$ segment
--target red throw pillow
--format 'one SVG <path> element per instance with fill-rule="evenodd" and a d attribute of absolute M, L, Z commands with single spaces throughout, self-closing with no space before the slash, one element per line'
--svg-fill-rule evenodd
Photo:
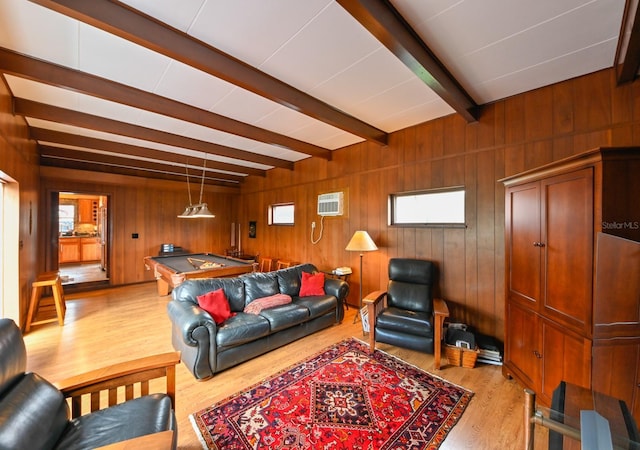
<path fill-rule="evenodd" d="M 229 318 L 235 316 L 236 313 L 231 313 L 229 303 L 222 288 L 218 289 L 197 297 L 198 302 L 200 307 L 209 313 L 217 324 L 219 325 Z"/>
<path fill-rule="evenodd" d="M 299 295 L 301 297 L 319 295 L 325 295 L 324 286 L 325 274 L 321 272 L 314 274 L 308 273 L 303 271 L 302 276 L 301 287 Z"/>

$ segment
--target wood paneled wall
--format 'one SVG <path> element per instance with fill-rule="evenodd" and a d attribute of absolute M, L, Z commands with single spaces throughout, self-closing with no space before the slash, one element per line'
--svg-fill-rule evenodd
<path fill-rule="evenodd" d="M 343 250 L 353 232 L 359 229 L 367 230 L 379 247 L 379 251 L 364 254 L 363 292 L 385 288 L 387 263 L 392 256 L 434 259 L 439 269 L 438 294 L 448 301 L 454 319 L 470 324 L 480 331 L 502 338 L 504 326 L 504 190 L 498 179 L 599 146 L 640 145 L 640 89 L 638 83 L 616 87 L 614 70 L 606 70 L 536 90 L 485 106 L 479 122 L 468 124 L 456 114 L 393 133 L 387 147 L 363 143 L 335 151 L 332 161 L 310 158 L 297 163 L 294 171 L 274 169 L 264 178 L 252 177 L 242 186 L 241 211 L 242 222 L 257 221 L 257 237 L 245 240 L 247 250 L 267 256 L 312 262 L 323 270 L 345 265 L 352 266 L 350 303 L 357 303 L 359 287 L 359 255 Z M 387 201 L 389 193 L 457 185 L 466 186 L 466 229 L 436 228 L 400 228 L 387 226 Z M 315 245 L 310 241 L 311 221 L 321 222 L 316 213 L 317 194 L 343 190 L 349 199 L 346 216 L 325 218 L 323 239 Z M 267 226 L 267 209 L 270 204 L 291 201 L 297 206 L 294 227 Z"/>
<path fill-rule="evenodd" d="M 41 168 L 42 183 L 37 180 L 37 157 L 33 142 L 28 141 L 24 121 L 13 116 L 7 88 L 2 84 L 0 111 L 0 168 L 21 183 L 21 236 L 27 237 L 29 203 L 32 207 L 35 234 L 25 239 L 20 262 L 24 301 L 28 300 L 29 284 L 43 263 L 41 257 L 48 247 L 43 230 L 49 225 L 45 213 L 50 191 L 57 190 L 102 193 L 110 196 L 112 235 L 112 282 L 115 286 L 153 279 L 152 275 L 143 268 L 142 257 L 157 253 L 160 244 L 168 241 L 195 251 L 222 251 L 229 246 L 231 223 L 241 221 L 243 251 L 315 264 L 322 270 L 344 265 L 352 266 L 350 303 L 357 303 L 359 287 L 359 255 L 343 250 L 354 231 L 365 228 L 381 249 L 364 255 L 363 292 L 385 287 L 388 258 L 397 256 L 433 259 L 439 267 L 438 294 L 448 300 L 454 319 L 473 325 L 481 331 L 502 338 L 504 325 L 504 191 L 499 178 L 599 146 L 640 145 L 640 99 L 638 83 L 616 87 L 614 70 L 606 70 L 523 94 L 484 107 L 480 121 L 469 124 L 454 115 L 393 133 L 386 148 L 366 142 L 335 151 L 331 161 L 311 158 L 295 163 L 295 170 L 274 169 L 264 178 L 251 176 L 239 190 L 208 187 L 204 197 L 217 217 L 211 221 L 187 221 L 175 218 L 186 206 L 185 184 L 79 171 Z M 388 193 L 463 184 L 467 191 L 467 229 L 428 228 L 399 228 L 387 226 L 387 199 Z M 316 221 L 315 239 L 319 234 L 321 221 L 316 214 L 317 194 L 343 190 L 348 207 L 345 216 L 324 218 L 323 238 L 315 245 L 311 243 L 311 222 Z M 292 201 L 296 204 L 296 226 L 267 227 L 267 208 L 270 204 Z M 248 222 L 257 221 L 257 238 L 248 239 Z M 131 233 L 139 233 L 139 240 L 131 239 Z"/>
<path fill-rule="evenodd" d="M 22 317 L 26 316 L 31 289 L 31 283 L 43 267 L 40 263 L 40 248 L 39 243 L 40 233 L 43 223 L 39 207 L 39 158 L 34 142 L 28 140 L 28 131 L 24 119 L 14 115 L 11 96 L 7 86 L 0 76 L 0 171 L 6 176 L 10 177 L 19 187 L 19 231 L 18 242 L 7 242 L 6 245 L 19 245 L 19 260 L 14 263 L 19 265 L 19 298 L 6 298 L 7 302 L 19 302 L 18 308 Z"/>
<path fill-rule="evenodd" d="M 49 199 L 51 192 L 64 191 L 108 195 L 111 235 L 109 254 L 111 285 L 121 285 L 153 280 L 153 274 L 144 268 L 143 257 L 150 255 L 158 255 L 161 243 L 172 243 L 194 252 L 224 252 L 230 245 L 231 224 L 237 216 L 238 188 L 205 186 L 203 201 L 207 202 L 211 211 L 217 216 L 213 219 L 180 219 L 176 216 L 183 212 L 188 202 L 186 183 L 148 179 L 136 177 L 42 167 L 42 199 Z M 139 234 L 137 240 L 132 237 L 133 233 Z M 51 246 L 46 245 L 46 251 L 50 250 Z"/>

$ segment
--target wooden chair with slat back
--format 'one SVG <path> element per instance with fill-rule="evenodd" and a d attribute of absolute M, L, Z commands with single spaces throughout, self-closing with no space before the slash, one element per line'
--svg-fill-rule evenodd
<path fill-rule="evenodd" d="M 276 265 L 276 269 L 279 270 L 285 268 L 291 267 L 293 265 L 291 261 L 285 260 L 278 260 Z"/>
<path fill-rule="evenodd" d="M 259 265 L 259 271 L 262 272 L 270 272 L 272 268 L 273 264 L 273 258 L 266 257 L 262 257 L 260 260 Z"/>

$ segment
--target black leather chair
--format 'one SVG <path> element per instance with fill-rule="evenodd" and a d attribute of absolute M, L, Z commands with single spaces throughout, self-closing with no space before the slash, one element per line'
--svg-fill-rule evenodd
<path fill-rule="evenodd" d="M 57 385 L 53 385 L 35 373 L 26 372 L 26 349 L 20 330 L 11 319 L 0 319 L 0 450 L 29 449 L 92 449 L 164 431 L 174 431 L 169 444 L 176 449 L 177 433 L 173 402 L 175 390 L 175 366 L 180 360 L 180 354 L 175 352 L 112 366 L 92 372 L 88 377 L 79 375 Z M 151 394 L 132 399 L 133 393 L 126 392 L 127 401 L 113 405 L 117 401 L 110 395 L 117 386 L 131 386 L 137 381 L 143 380 L 142 391 L 148 390 L 148 380 L 161 377 L 161 372 L 166 377 L 168 394 Z M 91 393 L 91 412 L 81 416 L 81 404 L 80 395 L 84 392 Z M 100 410 L 99 399 L 94 397 L 94 393 L 105 389 L 109 391 L 109 407 Z M 66 401 L 70 397 L 71 409 Z"/>
<path fill-rule="evenodd" d="M 434 299 L 432 294 L 435 272 L 433 262 L 424 260 L 401 258 L 393 258 L 389 260 L 388 271 L 389 281 L 386 291 L 375 291 L 366 296 L 362 302 L 367 305 L 370 331 L 370 351 L 375 351 L 375 341 L 428 353 L 434 353 L 435 368 L 440 369 L 442 332 L 444 320 L 450 315 L 446 303 L 441 299 Z"/>

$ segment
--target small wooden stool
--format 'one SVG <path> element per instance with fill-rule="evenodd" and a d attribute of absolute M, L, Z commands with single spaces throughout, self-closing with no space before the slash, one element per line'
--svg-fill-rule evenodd
<path fill-rule="evenodd" d="M 29 332 L 32 325 L 42 324 L 52 322 L 57 320 L 60 326 L 64 326 L 64 319 L 66 311 L 66 307 L 64 297 L 61 280 L 57 271 L 41 273 L 32 284 L 32 291 L 27 319 L 25 332 Z M 37 315 L 41 297 L 42 291 L 46 286 L 51 286 L 57 317 L 37 321 L 33 321 Z"/>

